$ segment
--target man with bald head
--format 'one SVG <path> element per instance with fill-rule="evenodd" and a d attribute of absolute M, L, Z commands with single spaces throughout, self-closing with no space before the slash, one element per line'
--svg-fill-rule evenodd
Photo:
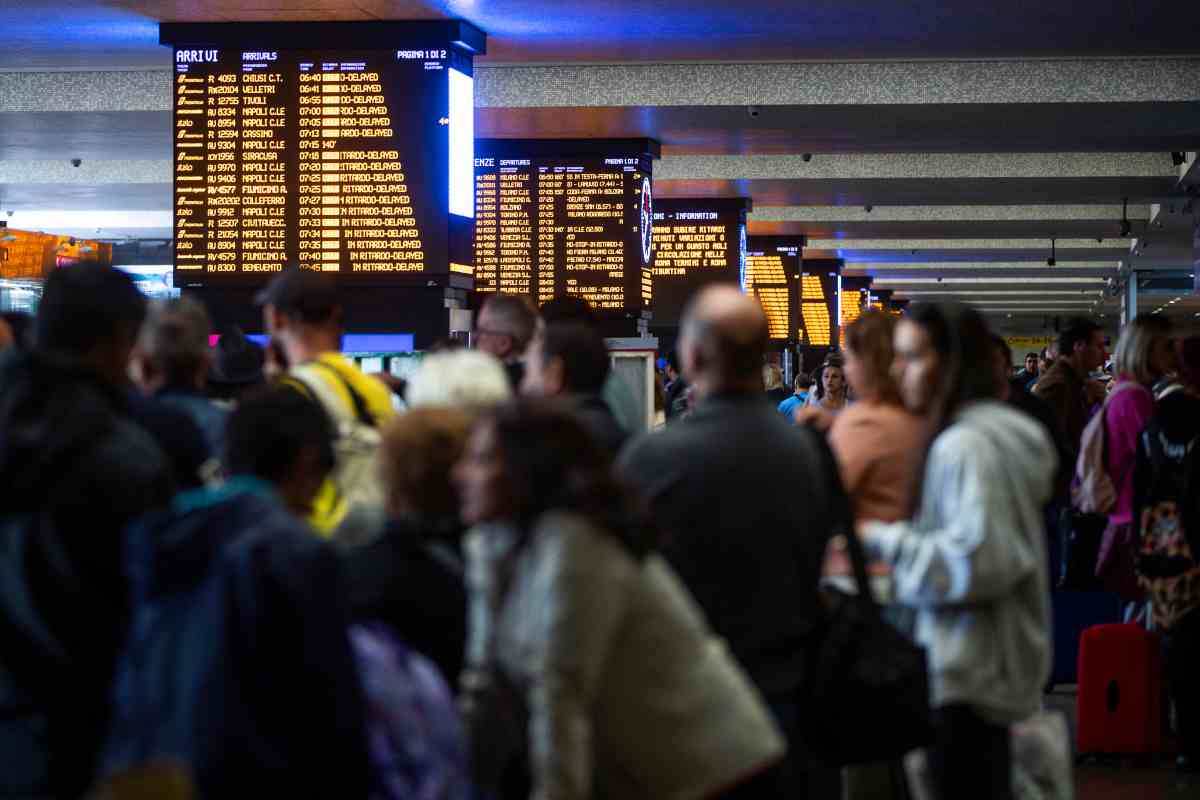
<path fill-rule="evenodd" d="M 699 294 L 685 311 L 678 348 L 684 377 L 695 388 L 696 408 L 687 421 L 633 441 L 621 454 L 618 467 L 631 485 L 644 494 L 665 537 L 661 548 L 706 614 L 714 630 L 723 638 L 766 698 L 789 740 L 788 784 L 779 796 L 841 797 L 836 772 L 812 768 L 798 730 L 802 712 L 798 699 L 811 626 L 818 618 L 818 583 L 839 487 L 835 468 L 825 465 L 820 442 L 806 428 L 794 427 L 762 399 L 761 372 L 768 335 L 767 321 L 757 302 L 732 287 L 710 287 Z"/>

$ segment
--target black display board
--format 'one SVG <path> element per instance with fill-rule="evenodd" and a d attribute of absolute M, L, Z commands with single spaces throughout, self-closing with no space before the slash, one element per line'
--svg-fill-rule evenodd
<path fill-rule="evenodd" d="M 870 295 L 870 288 L 873 278 L 866 276 L 842 276 L 840 280 L 840 289 L 839 304 L 840 312 L 838 346 L 844 349 L 845 335 L 845 329 L 852 323 L 868 308 Z"/>
<path fill-rule="evenodd" d="M 638 314 L 652 302 L 649 214 L 652 209 L 652 160 L 660 155 L 658 143 L 651 140 L 478 140 L 476 144 L 475 173 L 475 291 L 527 295 L 540 304 L 559 296 L 584 297 L 601 315 Z"/>
<path fill-rule="evenodd" d="M 768 319 L 770 338 L 775 341 L 800 341 L 801 278 L 804 236 L 748 236 L 744 290 L 758 299 Z"/>
<path fill-rule="evenodd" d="M 291 23 L 163 24 L 159 40 L 173 47 L 175 263 L 177 287 L 261 283 L 290 263 L 338 275 L 339 281 L 361 284 L 421 285 L 432 276 L 471 272 L 469 246 L 470 229 L 473 122 L 472 56 L 483 51 L 483 34 L 462 22 L 295 24 Z"/>
<path fill-rule="evenodd" d="M 654 211 L 654 295 L 652 328 L 677 327 L 686 303 L 703 287 L 715 283 L 743 286 L 747 251 L 746 216 L 751 207 L 749 198 L 673 199 L 657 201 Z"/>
<path fill-rule="evenodd" d="M 801 299 L 798 332 L 799 343 L 812 351 L 826 352 L 833 347 L 838 337 L 840 274 L 843 262 L 833 259 L 806 260 L 802 261 L 801 280 Z M 810 360 L 806 355 L 805 364 Z"/>

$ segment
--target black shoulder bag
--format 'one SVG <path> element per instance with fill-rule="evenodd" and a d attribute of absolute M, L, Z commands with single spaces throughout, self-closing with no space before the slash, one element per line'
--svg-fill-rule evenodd
<path fill-rule="evenodd" d="M 807 743 L 813 753 L 831 767 L 893 760 L 932 741 L 933 732 L 929 704 L 929 677 L 925 651 L 885 621 L 868 581 L 865 555 L 855 530 L 848 497 L 835 479 L 834 534 L 841 533 L 845 538 L 858 594 L 851 594 L 832 588 L 822 588 L 822 615 L 809 657 L 800 714 L 807 724 Z M 823 437 L 814 436 L 822 453 L 823 469 L 830 475 L 838 475 L 836 464 Z"/>

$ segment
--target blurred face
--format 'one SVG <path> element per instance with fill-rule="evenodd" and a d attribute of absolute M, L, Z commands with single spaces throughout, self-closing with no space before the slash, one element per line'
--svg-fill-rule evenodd
<path fill-rule="evenodd" d="M 478 349 L 493 355 L 502 360 L 507 359 L 514 351 L 514 342 L 512 336 L 496 331 L 496 321 L 486 307 L 480 311 L 476 323 L 476 345 Z"/>
<path fill-rule="evenodd" d="M 1038 359 L 1034 356 L 1027 356 L 1025 360 L 1025 367 L 1027 371 L 1033 373 L 1037 371 L 1038 367 Z"/>
<path fill-rule="evenodd" d="M 825 395 L 840 396 L 845 387 L 845 375 L 841 367 L 827 367 L 822 374 L 822 382 Z"/>
<path fill-rule="evenodd" d="M 893 364 L 893 376 L 899 387 L 904 405 L 914 413 L 923 414 L 929 411 L 936 393 L 941 365 L 939 357 L 923 327 L 909 320 L 902 320 L 897 327 L 895 337 L 895 356 Z"/>
<path fill-rule="evenodd" d="M 469 524 L 500 520 L 510 516 L 513 510 L 511 492 L 505 473 L 503 461 L 492 425 L 485 423 L 476 427 L 468 441 L 463 455 L 454 468 L 452 478 L 460 499 L 462 520 Z"/>
<path fill-rule="evenodd" d="M 564 389 L 562 377 L 562 361 L 557 359 L 547 362 L 544 354 L 543 339 L 540 335 L 535 337 L 527 350 L 524 375 L 519 390 L 522 395 L 532 397 L 550 397 L 560 394 Z"/>
<path fill-rule="evenodd" d="M 1103 366 L 1108 357 L 1105 348 L 1105 337 L 1102 331 L 1092 331 L 1086 344 L 1076 345 L 1076 352 L 1080 354 L 1082 367 L 1089 372 Z"/>
<path fill-rule="evenodd" d="M 870 393 L 871 384 L 866 372 L 866 365 L 852 348 L 846 347 L 845 352 L 845 379 L 859 397 L 865 397 Z"/>
<path fill-rule="evenodd" d="M 1152 343 L 1150 357 L 1150 368 L 1153 373 L 1160 376 L 1175 372 L 1177 368 L 1176 353 L 1173 340 L 1167 336 L 1156 336 Z"/>

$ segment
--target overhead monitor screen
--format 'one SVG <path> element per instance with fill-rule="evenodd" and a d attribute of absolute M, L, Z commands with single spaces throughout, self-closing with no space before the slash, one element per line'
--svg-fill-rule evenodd
<path fill-rule="evenodd" d="M 798 339 L 802 345 L 816 347 L 828 347 L 833 344 L 835 327 L 839 314 L 838 305 L 839 299 L 840 261 L 806 261 L 802 263 Z"/>
<path fill-rule="evenodd" d="M 562 151 L 584 146 L 576 143 L 494 141 L 481 140 L 477 143 L 475 165 L 475 287 L 478 292 L 528 295 L 540 304 L 559 296 L 581 296 L 600 312 L 641 310 L 650 304 L 652 289 L 649 268 L 651 253 L 648 218 L 652 206 L 651 155 L 637 151 L 646 147 L 622 148 L 614 144 L 610 152 L 587 156 L 554 155 L 555 144 Z M 605 144 L 600 140 L 588 143 L 593 152 Z"/>
<path fill-rule="evenodd" d="M 793 332 L 793 309 L 800 303 L 800 278 L 803 240 L 780 241 L 780 237 L 752 237 L 748 239 L 745 276 L 743 291 L 756 297 L 763 308 L 768 320 L 770 338 L 776 340 L 799 339 L 799 331 Z"/>
<path fill-rule="evenodd" d="M 452 214 L 466 221 L 473 214 L 470 167 L 473 159 L 473 83 L 470 57 L 446 44 L 417 49 L 280 49 L 174 46 L 173 99 L 175 251 L 176 284 L 186 286 L 240 279 L 262 281 L 291 262 L 353 281 L 380 283 L 451 271 L 470 272 L 470 264 L 454 267 L 450 244 Z"/>
<path fill-rule="evenodd" d="M 686 303 L 700 288 L 712 283 L 725 283 L 737 286 L 745 286 L 746 254 L 746 216 L 748 200 L 738 199 L 659 200 L 654 210 L 654 288 L 655 294 L 653 326 L 676 326 Z"/>

